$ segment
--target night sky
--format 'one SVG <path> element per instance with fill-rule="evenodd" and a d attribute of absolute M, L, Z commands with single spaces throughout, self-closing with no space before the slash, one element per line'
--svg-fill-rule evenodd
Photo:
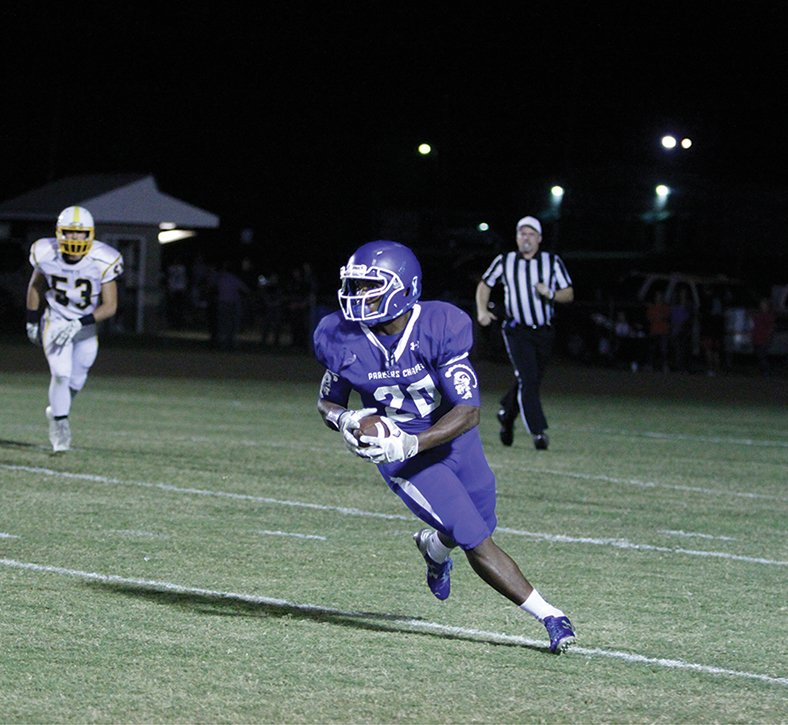
<path fill-rule="evenodd" d="M 380 209 L 441 206 L 487 214 L 511 232 L 516 218 L 530 212 L 528 189 L 551 180 L 626 178 L 630 170 L 671 164 L 703 181 L 729 180 L 754 187 L 788 188 L 786 134 L 787 2 L 723 2 L 519 3 L 474 3 L 463 9 L 447 2 L 259 3 L 250 8 L 232 3 L 18 3 L 0 10 L 3 34 L 0 197 L 6 199 L 68 174 L 121 171 L 154 173 L 162 190 L 220 215 L 228 232 L 250 226 L 263 248 L 299 251 L 341 247 L 342 255 L 376 232 Z M 680 159 L 667 160 L 658 142 L 666 131 L 690 136 L 696 145 Z M 431 159 L 418 158 L 415 149 L 424 140 L 438 151 Z"/>

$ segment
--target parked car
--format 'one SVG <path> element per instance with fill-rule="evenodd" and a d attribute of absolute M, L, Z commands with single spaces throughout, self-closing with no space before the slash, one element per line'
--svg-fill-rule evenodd
<path fill-rule="evenodd" d="M 704 276 L 679 272 L 663 273 L 631 272 L 622 282 L 622 290 L 634 290 L 634 297 L 641 306 L 652 300 L 657 291 L 661 292 L 666 302 L 670 303 L 678 297 L 679 292 L 682 288 L 688 291 L 689 299 L 694 310 L 700 310 L 705 295 L 719 298 L 723 305 L 725 320 L 724 348 L 726 352 L 737 354 L 749 354 L 753 352 L 750 334 L 751 330 L 750 312 L 758 307 L 760 297 L 742 281 L 721 276 Z M 698 319 L 696 314 L 693 327 L 693 351 L 697 353 L 699 332 Z"/>
<path fill-rule="evenodd" d="M 689 301 L 696 313 L 693 317 L 691 338 L 692 354 L 698 356 L 700 346 L 700 325 L 697 313 L 707 295 L 717 296 L 723 305 L 725 321 L 724 347 L 726 354 L 752 354 L 750 313 L 759 305 L 759 295 L 743 281 L 722 276 L 706 276 L 681 272 L 655 272 L 631 271 L 616 281 L 602 300 L 587 301 L 579 299 L 565 310 L 560 309 L 561 323 L 565 328 L 563 335 L 567 351 L 573 356 L 591 361 L 604 346 L 604 336 L 609 335 L 619 313 L 623 312 L 633 329 L 646 332 L 645 307 L 659 291 L 668 305 L 677 298 L 683 288 L 687 292 Z"/>

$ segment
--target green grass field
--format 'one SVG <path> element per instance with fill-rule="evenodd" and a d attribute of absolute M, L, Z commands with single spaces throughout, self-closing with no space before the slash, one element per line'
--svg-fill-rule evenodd
<path fill-rule="evenodd" d="M 423 564 L 409 536 L 420 527 L 371 466 L 352 457 L 314 412 L 320 371 L 310 358 L 103 348 L 93 374 L 72 412 L 73 452 L 51 456 L 44 414 L 48 377 L 40 351 L 13 347 L 0 361 L 0 482 L 0 605 L 2 612 L 0 722 L 16 723 L 788 723 L 788 678 L 786 608 L 788 427 L 785 380 L 669 377 L 558 366 L 548 374 L 545 402 L 553 436 L 550 451 L 537 454 L 519 429 L 512 449 L 498 444 L 495 403 L 510 377 L 507 366 L 480 364 L 484 404 L 482 434 L 499 486 L 497 542 L 511 553 L 544 596 L 566 610 L 578 629 L 578 645 L 562 658 L 549 655 L 543 627 L 479 581 L 462 555 L 455 557 L 452 597 L 436 601 L 425 586 Z"/>

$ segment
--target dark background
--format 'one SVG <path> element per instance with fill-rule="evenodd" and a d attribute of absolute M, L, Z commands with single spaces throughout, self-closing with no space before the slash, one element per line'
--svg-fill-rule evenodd
<path fill-rule="evenodd" d="M 512 245 L 517 218 L 546 210 L 548 185 L 559 182 L 567 189 L 559 226 L 546 218 L 546 243 L 572 259 L 575 274 L 599 274 L 600 266 L 643 265 L 701 270 L 748 277 L 761 286 L 785 282 L 786 200 L 786 85 L 788 13 L 784 2 L 493 3 L 462 8 L 450 2 L 267 3 L 93 2 L 55 4 L 32 2 L 1 10 L 3 111 L 0 115 L 0 198 L 7 199 L 57 178 L 82 173 L 125 171 L 154 174 L 162 190 L 221 216 L 221 235 L 204 235 L 195 243 L 253 257 L 260 270 L 307 259 L 332 286 L 338 267 L 359 243 L 395 230 L 426 255 L 456 257 L 468 246 L 488 261 L 500 245 Z M 654 253 L 654 227 L 643 220 L 658 180 L 675 189 L 663 230 L 667 245 Z M 666 131 L 694 139 L 690 151 L 666 153 L 658 142 Z M 467 240 L 455 232 L 483 219 L 492 225 L 488 237 Z M 436 153 L 424 159 L 415 152 L 420 141 L 430 142 Z M 252 228 L 254 243 L 240 248 L 240 232 Z"/>

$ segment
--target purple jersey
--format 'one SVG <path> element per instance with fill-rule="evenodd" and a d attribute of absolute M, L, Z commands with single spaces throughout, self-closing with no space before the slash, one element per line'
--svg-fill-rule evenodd
<path fill-rule="evenodd" d="M 320 398 L 346 406 L 352 391 L 359 393 L 363 407 L 372 407 L 396 421 L 401 428 L 414 434 L 427 429 L 456 405 L 481 406 L 477 376 L 468 357 L 473 341 L 471 317 L 455 306 L 441 301 L 427 301 L 414 305 L 410 319 L 401 334 L 391 336 L 377 335 L 363 323 L 346 320 L 340 311 L 325 316 L 317 326 L 313 338 L 316 358 L 327 368 L 320 389 Z M 381 464 L 377 467 L 389 486 L 416 516 L 451 537 L 464 549 L 474 548 L 493 533 L 496 525 L 495 504 L 495 478 L 486 460 L 478 429 L 473 428 L 447 443 L 425 451 L 403 462 Z"/>
<path fill-rule="evenodd" d="M 480 407 L 480 399 L 477 376 L 469 359 L 469 352 L 473 343 L 471 317 L 455 306 L 441 301 L 430 301 L 414 305 L 411 317 L 402 333 L 392 336 L 378 335 L 362 323 L 347 321 L 339 311 L 330 314 L 321 320 L 314 334 L 315 357 L 327 368 L 320 390 L 321 398 L 346 406 L 352 389 L 357 391 L 364 407 L 373 407 L 393 420 L 407 432 L 415 433 L 427 429 L 458 403 Z"/>

